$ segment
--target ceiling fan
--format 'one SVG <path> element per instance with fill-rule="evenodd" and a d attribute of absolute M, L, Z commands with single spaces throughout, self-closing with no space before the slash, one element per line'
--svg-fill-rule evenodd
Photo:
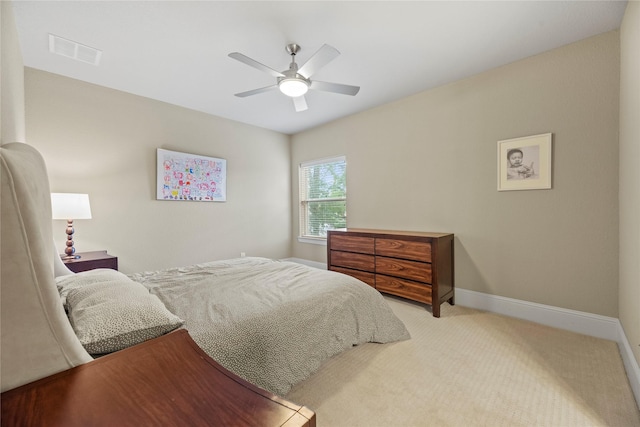
<path fill-rule="evenodd" d="M 284 94 L 292 98 L 296 112 L 308 110 L 307 102 L 304 96 L 309 89 L 354 96 L 359 92 L 359 87 L 355 86 L 311 80 L 311 76 L 321 68 L 340 55 L 339 51 L 333 47 L 325 44 L 299 68 L 294 56 L 302 49 L 299 45 L 293 43 L 286 46 L 286 51 L 291 55 L 291 63 L 288 70 L 279 72 L 248 57 L 238 52 L 231 52 L 228 56 L 273 76 L 277 78 L 276 84 L 248 91 L 234 94 L 239 97 L 245 97 L 273 90 L 278 89 Z"/>

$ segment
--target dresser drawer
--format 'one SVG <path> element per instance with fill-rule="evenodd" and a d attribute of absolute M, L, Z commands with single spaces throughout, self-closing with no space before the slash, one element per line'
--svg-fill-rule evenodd
<path fill-rule="evenodd" d="M 339 267 L 331 267 L 330 270 L 338 272 L 349 275 L 375 288 L 375 277 L 374 273 L 367 272 L 363 271 Z"/>
<path fill-rule="evenodd" d="M 428 283 L 432 283 L 432 269 L 431 264 L 385 257 L 376 256 L 375 263 L 376 264 L 375 273 L 399 277 L 416 281 Z"/>
<path fill-rule="evenodd" d="M 376 288 L 378 291 L 387 293 L 429 304 L 432 304 L 432 287 L 428 285 L 388 276 L 376 274 Z"/>
<path fill-rule="evenodd" d="M 377 238 L 375 244 L 375 251 L 376 255 L 408 259 L 425 262 L 431 262 L 432 258 L 431 253 L 431 243 L 405 240 L 381 238 Z"/>
<path fill-rule="evenodd" d="M 330 242 L 330 250 L 335 250 L 361 253 L 368 254 L 374 254 L 374 238 L 368 237 L 349 236 L 349 235 L 332 234 Z"/>
<path fill-rule="evenodd" d="M 375 259 L 373 255 L 338 251 L 331 250 L 330 254 L 331 260 L 330 264 L 333 266 L 343 267 L 366 271 L 373 272 L 375 267 Z"/>

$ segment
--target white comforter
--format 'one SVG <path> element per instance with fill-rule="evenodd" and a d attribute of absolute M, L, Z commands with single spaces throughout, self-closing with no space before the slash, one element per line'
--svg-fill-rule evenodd
<path fill-rule="evenodd" d="M 185 326 L 199 346 L 213 358 L 228 369 L 247 380 L 273 393 L 283 395 L 296 383 L 306 378 L 317 369 L 323 361 L 353 346 L 366 342 L 385 343 L 409 338 L 409 334 L 403 324 L 392 312 L 386 302 L 376 290 L 350 276 L 309 267 L 296 263 L 249 257 L 222 261 L 217 261 L 185 267 L 130 275 L 132 279 L 144 285 L 162 300 L 168 309 L 185 321 Z"/>

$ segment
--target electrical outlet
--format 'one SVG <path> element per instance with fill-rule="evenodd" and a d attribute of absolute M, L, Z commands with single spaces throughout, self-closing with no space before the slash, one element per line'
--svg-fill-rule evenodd
<path fill-rule="evenodd" d="M 245 252 L 241 252 L 240 255 L 240 257 L 245 257 L 246 255 L 246 253 Z"/>

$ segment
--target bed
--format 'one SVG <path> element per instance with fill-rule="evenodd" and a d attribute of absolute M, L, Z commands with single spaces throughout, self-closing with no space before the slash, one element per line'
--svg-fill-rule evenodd
<path fill-rule="evenodd" d="M 186 329 L 196 343 L 217 362 L 246 380 L 280 396 L 294 384 L 309 376 L 327 359 L 353 346 L 366 342 L 386 343 L 410 338 L 408 332 L 377 291 L 352 277 L 290 262 L 275 261 L 264 258 L 239 258 L 159 271 L 125 275 L 114 270 L 96 270 L 75 274 L 65 270 L 53 246 L 48 181 L 43 160 L 37 151 L 26 144 L 7 144 L 2 149 L 2 392 L 88 362 L 97 357 L 131 347 L 181 328 Z"/>
<path fill-rule="evenodd" d="M 312 374 L 323 361 L 353 346 L 367 342 L 387 343 L 409 338 L 409 334 L 400 320 L 394 315 L 381 295 L 371 287 L 349 276 L 290 262 L 251 257 L 212 262 L 181 268 L 129 275 L 132 279 L 142 284 L 158 297 L 170 311 L 185 320 L 184 325 L 201 348 L 228 369 L 247 380 L 276 394 L 283 395 L 295 384 Z"/>
<path fill-rule="evenodd" d="M 58 277 L 56 281 L 71 324 L 83 346 L 90 354 L 97 356 L 129 347 L 181 327 L 186 328 L 196 343 L 210 356 L 223 366 L 248 381 L 275 394 L 284 395 L 295 384 L 312 374 L 323 361 L 353 346 L 367 342 L 386 343 L 410 338 L 408 332 L 377 291 L 352 277 L 291 262 L 276 261 L 265 258 L 248 257 L 217 261 L 166 270 L 125 275 L 114 270 L 100 269 Z"/>

